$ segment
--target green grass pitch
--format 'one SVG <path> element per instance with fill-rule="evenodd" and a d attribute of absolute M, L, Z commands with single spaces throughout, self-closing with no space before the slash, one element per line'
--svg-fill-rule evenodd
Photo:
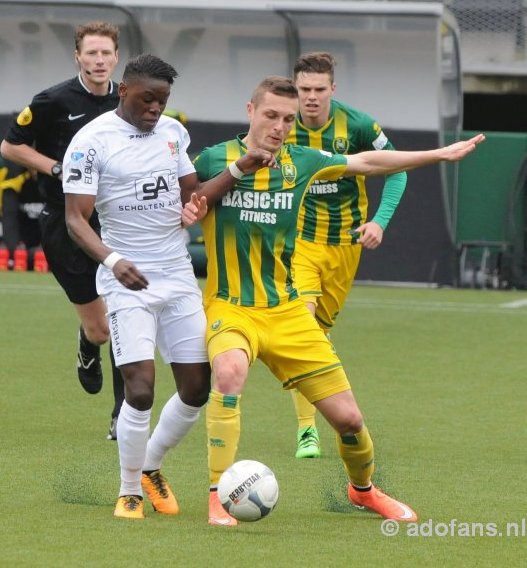
<path fill-rule="evenodd" d="M 292 401 L 262 364 L 254 365 L 242 401 L 242 437 L 237 458 L 261 460 L 274 470 L 282 492 L 276 509 L 268 518 L 232 529 L 207 526 L 206 440 L 203 415 L 191 434 L 166 459 L 164 470 L 179 499 L 182 512 L 175 518 L 155 514 L 147 504 L 145 521 L 118 520 L 111 517 L 120 482 L 116 444 L 105 440 L 112 403 L 107 347 L 103 353 L 106 382 L 100 395 L 88 396 L 77 382 L 75 367 L 77 318 L 51 275 L 0 273 L 0 378 L 1 392 L 0 565 L 14 567 L 253 567 L 346 567 L 355 566 L 446 567 L 523 566 L 527 550 L 526 520 L 526 351 L 527 301 L 525 293 L 439 289 L 355 287 L 331 337 L 343 361 L 376 446 L 376 483 L 388 492 L 410 504 L 420 515 L 418 527 L 400 526 L 398 535 L 383 536 L 379 516 L 352 508 L 345 499 L 345 478 L 330 428 L 319 418 L 324 455 L 318 460 L 294 459 L 295 422 Z M 169 370 L 159 362 L 153 422 L 174 387 Z"/>

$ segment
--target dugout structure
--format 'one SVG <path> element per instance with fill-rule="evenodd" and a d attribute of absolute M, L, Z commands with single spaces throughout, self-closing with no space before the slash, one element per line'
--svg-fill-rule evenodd
<path fill-rule="evenodd" d="M 27 104 L 33 94 L 74 74 L 72 34 L 76 24 L 95 19 L 109 20 L 121 27 L 120 64 L 114 77 L 118 80 L 128 57 L 144 51 L 153 53 L 172 63 L 179 73 L 169 105 L 187 113 L 193 152 L 246 129 L 245 107 L 256 84 L 267 74 L 289 75 L 296 56 L 304 51 L 329 50 L 337 57 L 337 98 L 364 111 L 376 118 L 397 148 L 410 150 L 436 147 L 461 135 L 462 101 L 458 29 L 454 17 L 442 2 L 311 0 L 123 0 L 103 2 L 0 0 L 0 69 L 5 80 L 0 105 L 0 114 L 4 119 Z M 406 281 L 453 284 L 457 273 L 457 255 L 452 213 L 457 194 L 458 165 L 442 165 L 411 172 L 403 200 L 387 231 L 381 248 L 363 253 L 358 279 L 380 281 Z M 377 208 L 382 179 L 368 179 L 371 213 Z"/>

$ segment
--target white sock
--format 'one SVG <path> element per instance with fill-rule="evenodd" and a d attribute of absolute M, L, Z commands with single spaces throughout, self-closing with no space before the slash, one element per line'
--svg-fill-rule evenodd
<path fill-rule="evenodd" d="M 119 452 L 121 471 L 121 484 L 119 496 L 126 495 L 137 495 L 142 496 L 141 479 L 142 471 L 149 434 L 151 409 L 143 411 L 137 410 L 124 401 L 118 418 L 117 429 L 117 440 Z"/>
<path fill-rule="evenodd" d="M 164 405 L 159 420 L 148 442 L 147 447 L 146 457 L 144 462 L 143 471 L 151 471 L 160 469 L 162 460 L 169 449 L 176 446 L 184 437 L 194 424 L 198 420 L 201 408 L 190 406 L 181 401 L 178 392 Z"/>

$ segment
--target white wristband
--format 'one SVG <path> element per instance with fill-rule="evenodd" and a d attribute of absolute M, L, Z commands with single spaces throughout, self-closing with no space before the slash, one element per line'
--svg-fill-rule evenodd
<path fill-rule="evenodd" d="M 120 254 L 116 252 L 112 252 L 104 259 L 103 264 L 106 267 L 112 271 L 114 267 L 117 262 L 123 258 Z"/>
<path fill-rule="evenodd" d="M 244 175 L 244 174 L 237 166 L 235 161 L 234 161 L 230 163 L 228 168 L 232 176 L 236 179 L 241 180 Z"/>

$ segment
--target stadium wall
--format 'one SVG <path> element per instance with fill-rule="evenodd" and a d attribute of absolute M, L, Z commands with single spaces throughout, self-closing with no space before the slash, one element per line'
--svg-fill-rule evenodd
<path fill-rule="evenodd" d="M 0 2 L 2 17 L 0 24 L 0 71 L 6 80 L 0 105 L 0 127 L 3 131 L 11 115 L 30 102 L 31 95 L 74 74 L 72 39 L 74 26 L 86 20 L 105 19 L 121 26 L 120 64 L 115 75 L 118 79 L 129 56 L 145 50 L 172 62 L 180 74 L 169 105 L 188 114 L 193 152 L 245 130 L 245 106 L 255 85 L 267 74 L 290 74 L 292 63 L 300 51 L 331 50 L 339 61 L 336 72 L 337 97 L 375 117 L 399 150 L 433 148 L 459 135 L 462 102 L 455 28 L 440 2 L 355 2 L 296 0 L 253 1 L 223 0 L 156 0 L 145 2 L 138 0 L 87 3 L 72 1 Z M 410 173 L 406 193 L 387 231 L 382 246 L 375 251 L 365 251 L 358 276 L 362 280 L 418 281 L 451 284 L 455 278 L 455 251 L 451 211 L 456 182 L 456 170 L 436 166 Z M 370 213 L 376 210 L 382 181 L 369 179 Z"/>

